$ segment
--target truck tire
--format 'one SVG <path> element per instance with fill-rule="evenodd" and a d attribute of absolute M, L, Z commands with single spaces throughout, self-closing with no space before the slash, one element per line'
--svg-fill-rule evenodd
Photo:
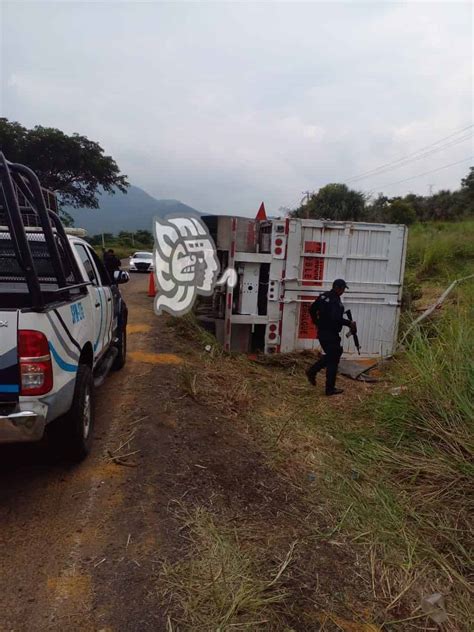
<path fill-rule="evenodd" d="M 124 366 L 126 361 L 127 343 L 127 334 L 126 330 L 127 324 L 126 318 L 122 324 L 118 333 L 118 340 L 116 346 L 118 353 L 116 357 L 112 366 L 112 370 L 120 370 Z"/>
<path fill-rule="evenodd" d="M 80 462 L 87 456 L 91 449 L 94 420 L 94 395 L 92 370 L 87 364 L 80 364 L 78 368 L 72 405 L 68 412 L 47 426 L 48 432 L 48 439 L 56 456 L 75 462 Z"/>

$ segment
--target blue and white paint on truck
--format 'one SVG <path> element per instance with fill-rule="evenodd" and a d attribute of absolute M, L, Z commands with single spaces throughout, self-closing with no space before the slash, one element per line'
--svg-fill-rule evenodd
<path fill-rule="evenodd" d="M 104 273 L 93 250 L 84 240 L 70 236 L 69 242 L 85 282 L 89 283 L 86 293 L 78 291 L 76 300 L 53 302 L 40 311 L 35 311 L 27 307 L 16 307 L 14 296 L 18 296 L 18 305 L 25 293 L 25 284 L 16 280 L 5 282 L 0 268 L 0 359 L 0 443 L 39 440 L 43 435 L 47 425 L 68 412 L 73 404 L 78 368 L 81 362 L 87 363 L 94 373 L 117 339 L 118 331 L 126 325 L 126 307 L 116 286 L 104 283 Z M 33 351 L 32 357 L 23 357 L 21 347 L 26 339 Z M 3 240 L 9 239 L 9 234 L 0 232 L 0 249 Z M 43 345 L 40 356 L 37 352 L 37 346 Z M 43 371 L 43 388 L 41 388 L 41 371 Z M 35 378 L 39 386 L 35 395 Z"/>

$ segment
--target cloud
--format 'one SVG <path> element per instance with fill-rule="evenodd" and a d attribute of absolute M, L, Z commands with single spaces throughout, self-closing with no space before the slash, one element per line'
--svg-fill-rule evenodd
<path fill-rule="evenodd" d="M 253 213 L 263 198 L 271 211 L 298 203 L 304 190 L 313 190 L 330 181 L 340 181 L 421 148 L 469 123 L 472 109 L 470 38 L 471 7 L 467 4 L 259 3 L 53 3 L 3 3 L 2 113 L 26 125 L 43 124 L 85 134 L 102 144 L 134 182 L 158 197 L 173 197 L 207 211 Z M 458 160 L 473 152 L 466 143 L 388 174 L 360 182 L 360 187 L 369 189 Z M 435 174 L 436 188 L 457 186 L 469 163 Z M 387 189 L 388 194 L 428 190 L 426 177 Z"/>

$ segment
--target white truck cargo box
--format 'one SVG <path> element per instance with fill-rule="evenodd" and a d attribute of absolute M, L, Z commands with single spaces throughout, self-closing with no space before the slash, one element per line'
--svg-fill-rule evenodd
<path fill-rule="evenodd" d="M 280 352 L 286 352 L 301 349 L 312 349 L 318 347 L 314 327 L 308 313 L 309 306 L 322 291 L 330 290 L 334 278 L 344 278 L 349 286 L 342 299 L 345 309 L 351 309 L 353 317 L 358 324 L 361 353 L 365 356 L 386 356 L 393 353 L 398 327 L 406 245 L 406 226 L 395 225 L 345 222 L 326 222 L 315 220 L 289 220 L 288 225 Z M 352 340 L 343 338 L 345 355 L 356 353 Z"/>
<path fill-rule="evenodd" d="M 213 217 L 212 224 L 218 251 L 226 265 L 234 266 L 239 276 L 239 283 L 234 291 L 228 290 L 226 296 L 217 296 L 214 305 L 221 305 L 220 313 L 214 315 L 224 322 L 215 330 L 221 333 L 220 340 L 228 350 L 260 350 L 270 353 L 319 348 L 316 329 L 309 316 L 309 307 L 321 292 L 329 290 L 337 277 L 345 279 L 349 287 L 342 299 L 345 309 L 351 309 L 353 317 L 357 322 L 362 357 L 386 357 L 394 352 L 398 329 L 408 230 L 402 225 L 296 219 L 290 218 L 260 222 L 245 218 Z M 342 336 L 345 356 L 357 355 L 352 339 Z M 233 326 L 238 328 L 238 335 L 232 340 Z"/>

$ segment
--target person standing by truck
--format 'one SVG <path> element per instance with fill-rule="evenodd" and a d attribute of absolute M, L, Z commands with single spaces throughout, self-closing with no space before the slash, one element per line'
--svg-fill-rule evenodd
<path fill-rule="evenodd" d="M 349 327 L 354 335 L 357 331 L 356 322 L 344 318 L 344 308 L 340 298 L 348 287 L 344 279 L 337 279 L 333 282 L 331 291 L 322 293 L 310 307 L 310 315 L 318 330 L 318 336 L 324 355 L 306 371 L 308 381 L 314 386 L 316 385 L 316 376 L 319 371 L 326 367 L 326 395 L 329 396 L 341 394 L 344 390 L 336 388 L 336 379 L 339 362 L 343 351 L 340 334 L 343 326 Z"/>
<path fill-rule="evenodd" d="M 103 256 L 104 264 L 110 277 L 111 281 L 114 281 L 114 273 L 121 269 L 121 263 L 120 258 L 116 257 L 113 249 L 108 249 Z"/>

